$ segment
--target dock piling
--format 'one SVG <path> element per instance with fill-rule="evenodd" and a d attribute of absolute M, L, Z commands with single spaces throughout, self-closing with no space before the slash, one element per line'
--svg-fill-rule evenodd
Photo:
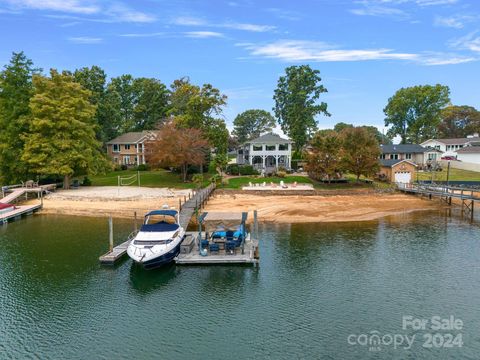
<path fill-rule="evenodd" d="M 111 215 L 109 218 L 109 251 L 112 252 L 113 250 L 113 219 Z"/>

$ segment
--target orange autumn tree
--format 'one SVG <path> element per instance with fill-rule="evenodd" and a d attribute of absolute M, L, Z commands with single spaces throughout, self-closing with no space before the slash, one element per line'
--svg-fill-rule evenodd
<path fill-rule="evenodd" d="M 179 128 L 172 121 L 160 126 L 156 139 L 149 142 L 147 148 L 147 160 L 152 166 L 171 167 L 180 168 L 183 181 L 187 182 L 187 171 L 189 165 L 201 166 L 205 164 L 206 160 L 206 155 L 209 149 L 209 142 L 205 139 L 201 130 L 193 128 Z"/>

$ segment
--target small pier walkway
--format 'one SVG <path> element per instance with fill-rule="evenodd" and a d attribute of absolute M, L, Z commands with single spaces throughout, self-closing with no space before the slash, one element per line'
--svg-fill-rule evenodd
<path fill-rule="evenodd" d="M 473 189 L 432 184 L 428 185 L 420 184 L 406 184 L 400 183 L 396 185 L 398 190 L 405 193 L 415 194 L 419 194 L 422 196 L 426 196 L 430 199 L 436 197 L 450 205 L 452 205 L 452 199 L 458 199 L 460 202 L 462 214 L 465 213 L 470 216 L 473 221 L 475 201 L 480 201 L 480 190 Z"/>
<path fill-rule="evenodd" d="M 198 191 L 194 192 L 193 196 L 191 195 L 182 199 L 179 199 L 179 218 L 180 226 L 186 230 L 187 229 L 191 219 L 194 214 L 205 205 L 215 188 L 215 184 L 210 184 L 209 186 Z M 126 254 L 129 243 L 134 237 L 136 233 L 132 233 L 126 241 L 114 247 L 112 247 L 110 251 L 100 257 L 99 259 L 102 264 L 112 265 L 120 259 Z M 112 230 L 110 230 L 110 236 L 113 237 Z M 112 242 L 112 237 L 110 241 Z"/>
<path fill-rule="evenodd" d="M 0 215 L 0 226 L 4 224 L 8 223 L 9 220 L 14 220 L 19 218 L 23 216 L 24 215 L 30 215 L 41 208 L 43 206 L 40 204 L 36 205 L 32 205 L 16 206 L 14 210 L 1 214 Z"/>

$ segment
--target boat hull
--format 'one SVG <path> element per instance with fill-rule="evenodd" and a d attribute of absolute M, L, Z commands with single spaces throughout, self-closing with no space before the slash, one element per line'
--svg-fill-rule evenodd
<path fill-rule="evenodd" d="M 154 269 L 161 267 L 170 263 L 174 261 L 175 257 L 180 253 L 180 249 L 181 241 L 177 246 L 170 251 L 164 254 L 158 256 L 154 258 L 147 261 L 143 261 L 137 262 L 139 261 L 135 262 L 140 265 L 147 270 Z"/>

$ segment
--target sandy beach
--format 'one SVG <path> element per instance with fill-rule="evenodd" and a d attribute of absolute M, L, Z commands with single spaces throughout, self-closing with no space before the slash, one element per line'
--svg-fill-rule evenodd
<path fill-rule="evenodd" d="M 120 188 L 108 187 L 86 187 L 75 190 L 61 190 L 48 194 L 44 199 L 44 206 L 41 213 L 48 214 L 57 214 L 87 216 L 109 216 L 125 218 L 133 217 L 135 211 L 140 217 L 152 209 L 158 209 L 166 204 L 172 207 L 178 207 L 179 199 L 187 196 L 192 190 L 181 190 L 164 188 L 130 187 L 124 187 Z"/>
<path fill-rule="evenodd" d="M 206 208 L 207 211 L 258 211 L 259 221 L 265 222 L 282 223 L 334 222 L 361 221 L 373 220 L 391 215 L 403 214 L 416 211 L 433 210 L 437 209 L 441 206 L 439 202 L 422 200 L 417 197 L 400 194 L 365 194 L 359 193 L 354 195 L 314 196 L 264 196 L 245 194 L 236 194 L 232 195 L 224 194 L 214 196 L 209 202 Z M 248 217 L 252 220 L 252 216 Z"/>
<path fill-rule="evenodd" d="M 339 194 L 313 195 L 262 195 L 237 192 L 230 193 L 226 191 L 215 194 L 209 201 L 206 207 L 206 211 L 258 211 L 259 221 L 263 222 L 286 223 L 361 221 L 368 221 L 391 215 L 402 214 L 415 211 L 432 210 L 437 209 L 441 206 L 439 202 L 422 200 L 417 197 L 395 193 L 391 194 L 387 193 L 364 192 Z M 42 213 L 87 216 L 110 216 L 128 218 L 132 217 L 135 211 L 140 217 L 150 210 L 160 208 L 165 204 L 177 209 L 179 199 L 188 196 L 189 190 L 175 190 L 163 188 L 140 188 L 132 187 L 121 188 L 119 193 L 116 187 L 91 187 L 77 190 L 59 191 L 50 194 L 45 197 Z"/>

